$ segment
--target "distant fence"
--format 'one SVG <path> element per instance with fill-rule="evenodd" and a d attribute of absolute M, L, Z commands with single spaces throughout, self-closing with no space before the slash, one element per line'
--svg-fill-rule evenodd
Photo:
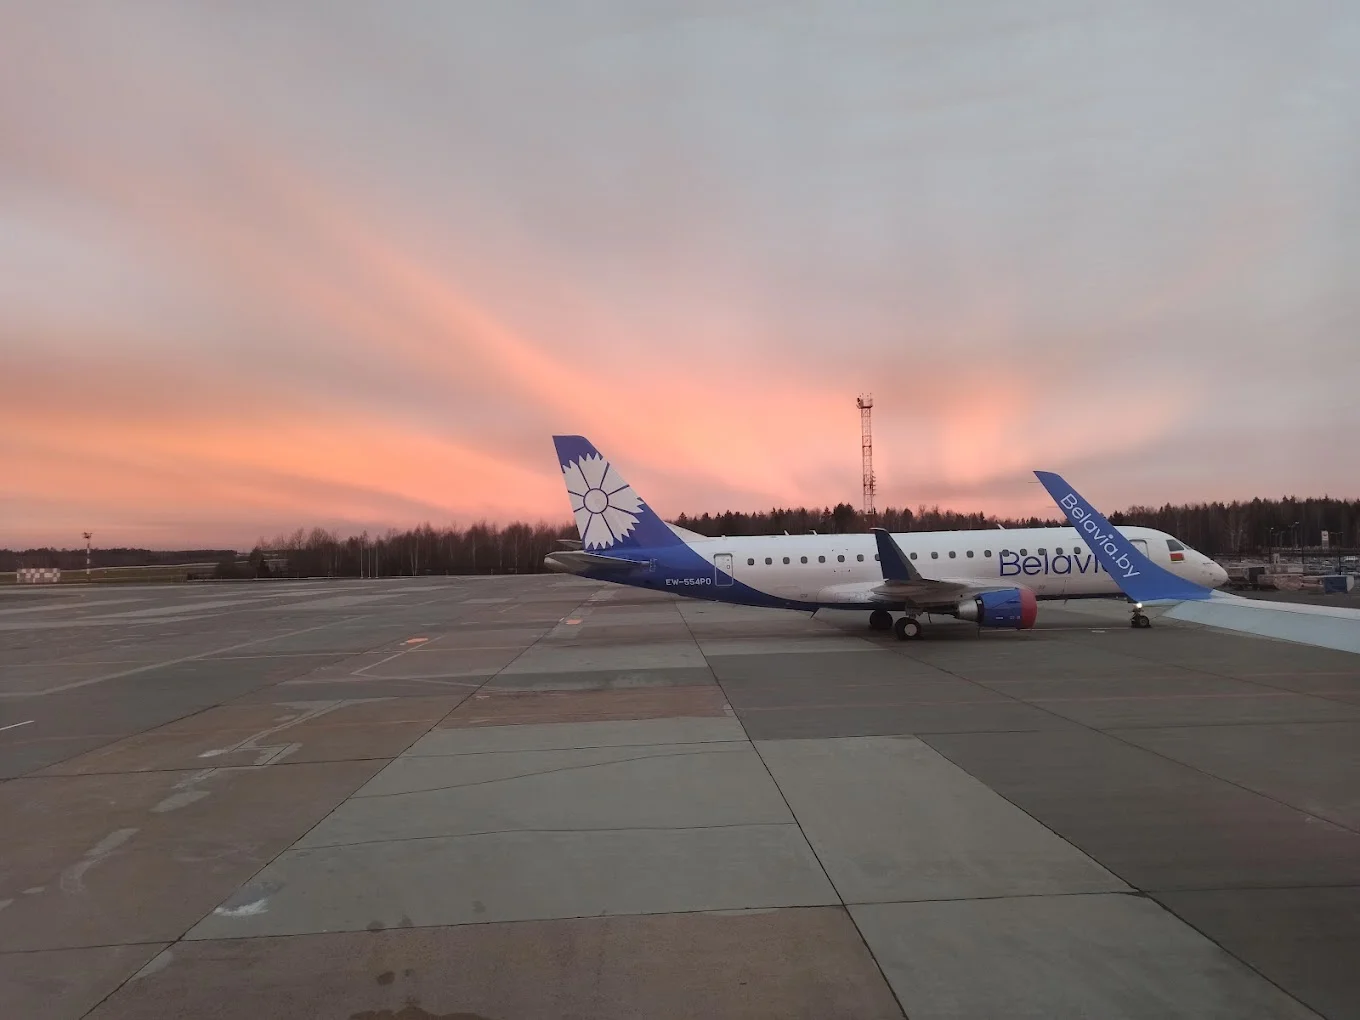
<path fill-rule="evenodd" d="M 44 583 L 56 583 L 60 581 L 62 571 L 58 568 L 19 568 L 16 572 L 16 579 L 17 583 L 39 584 Z"/>

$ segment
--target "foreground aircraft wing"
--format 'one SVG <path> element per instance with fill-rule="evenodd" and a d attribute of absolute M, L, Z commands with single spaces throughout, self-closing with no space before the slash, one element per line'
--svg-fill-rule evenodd
<path fill-rule="evenodd" d="M 1145 606 L 1150 603 L 1173 604 L 1165 616 L 1175 620 L 1360 654 L 1360 611 L 1348 608 L 1249 599 L 1201 586 L 1172 574 L 1148 560 L 1062 478 L 1052 472 L 1034 472 L 1080 534 L 1086 537 L 1097 558 L 1129 598 Z"/>
<path fill-rule="evenodd" d="M 1036 471 L 1036 475 L 1082 538 L 1087 542 L 1102 567 L 1108 572 L 1128 598 L 1141 604 L 1208 600 L 1215 597 L 1215 591 L 1178 576 L 1153 563 L 1140 552 L 1087 501 L 1060 476 L 1052 472 Z"/>

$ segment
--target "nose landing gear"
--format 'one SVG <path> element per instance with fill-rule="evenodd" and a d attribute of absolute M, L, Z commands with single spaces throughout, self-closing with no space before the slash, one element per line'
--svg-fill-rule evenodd
<path fill-rule="evenodd" d="M 1151 620 L 1143 612 L 1143 608 L 1141 603 L 1135 603 L 1130 622 L 1130 626 L 1135 629 L 1143 629 L 1150 628 L 1151 624 Z"/>

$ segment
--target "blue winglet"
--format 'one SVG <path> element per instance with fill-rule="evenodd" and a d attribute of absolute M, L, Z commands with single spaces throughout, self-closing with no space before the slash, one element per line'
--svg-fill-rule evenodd
<path fill-rule="evenodd" d="M 878 547 L 880 564 L 884 579 L 890 581 L 915 581 L 921 579 L 921 575 L 910 564 L 887 530 L 880 528 L 872 529 Z"/>
<path fill-rule="evenodd" d="M 1205 600 L 1214 596 L 1211 590 L 1174 574 L 1153 563 L 1139 551 L 1086 500 L 1060 476 L 1053 472 L 1035 471 L 1036 475 L 1073 526 L 1089 545 L 1101 566 L 1105 568 L 1127 596 L 1136 602 Z"/>

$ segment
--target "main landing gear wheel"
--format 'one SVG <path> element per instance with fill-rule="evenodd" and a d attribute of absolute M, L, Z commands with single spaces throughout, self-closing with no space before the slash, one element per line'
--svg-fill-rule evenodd
<path fill-rule="evenodd" d="M 1150 628 L 1151 624 L 1151 620 L 1146 615 L 1139 611 L 1135 611 L 1131 619 L 1131 627 L 1138 629 L 1143 629 Z"/>
<path fill-rule="evenodd" d="M 891 629 L 893 625 L 892 617 L 890 611 L 879 609 L 871 612 L 869 619 L 869 625 L 872 630 L 879 631 L 886 631 Z"/>
<path fill-rule="evenodd" d="M 896 637 L 900 640 L 916 640 L 923 634 L 921 625 L 915 617 L 906 616 L 897 620 L 893 627 Z"/>

